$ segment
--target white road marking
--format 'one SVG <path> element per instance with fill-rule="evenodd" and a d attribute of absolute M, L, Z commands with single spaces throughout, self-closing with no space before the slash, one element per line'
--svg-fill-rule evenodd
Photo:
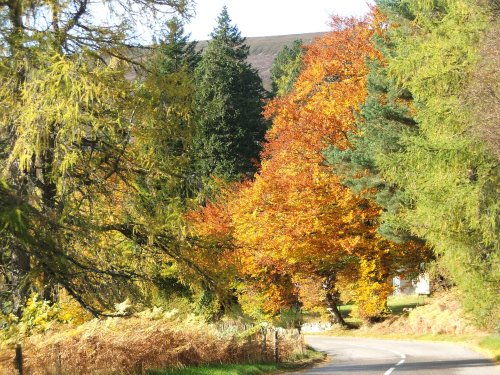
<path fill-rule="evenodd" d="M 399 356 L 401 358 L 402 358 L 395 366 L 395 367 L 392 367 L 386 371 L 383 375 L 389 375 L 394 371 L 396 367 L 401 365 L 405 362 L 406 356 L 405 354 L 400 352 L 388 349 L 382 349 L 366 346 L 354 344 L 348 344 L 348 345 L 369 349 L 373 349 L 385 351 L 388 351 Z"/>
<path fill-rule="evenodd" d="M 403 353 L 397 351 L 391 350 L 387 350 L 399 356 L 403 359 L 406 359 L 406 355 Z"/>

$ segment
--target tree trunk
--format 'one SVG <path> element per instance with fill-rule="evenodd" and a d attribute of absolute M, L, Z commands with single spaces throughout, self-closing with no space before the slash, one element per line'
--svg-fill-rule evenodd
<path fill-rule="evenodd" d="M 327 292 L 326 296 L 327 304 L 327 310 L 330 312 L 332 321 L 335 324 L 339 324 L 343 326 L 347 325 L 342 316 L 338 308 L 339 300 L 337 296 L 334 296 L 339 292 Z"/>
<path fill-rule="evenodd" d="M 326 293 L 327 310 L 330 312 L 331 316 L 332 323 L 339 324 L 343 326 L 347 326 L 337 306 L 340 304 L 340 295 L 335 285 L 336 277 L 336 273 L 332 273 L 326 277 L 323 283 L 323 288 L 325 289 Z"/>

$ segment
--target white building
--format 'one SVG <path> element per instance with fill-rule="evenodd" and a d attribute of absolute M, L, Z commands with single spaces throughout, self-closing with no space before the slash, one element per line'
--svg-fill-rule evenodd
<path fill-rule="evenodd" d="M 393 295 L 410 295 L 414 294 L 423 295 L 430 295 L 430 286 L 429 275 L 426 273 L 422 273 L 415 279 L 411 280 L 407 280 L 399 276 L 393 277 L 393 282 L 394 290 Z"/>

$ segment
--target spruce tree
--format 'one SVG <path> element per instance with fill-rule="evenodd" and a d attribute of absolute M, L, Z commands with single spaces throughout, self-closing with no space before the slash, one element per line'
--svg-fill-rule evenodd
<path fill-rule="evenodd" d="M 185 33 L 183 22 L 179 18 L 175 17 L 166 22 L 167 29 L 160 41 L 157 56 L 158 71 L 162 74 L 169 74 L 178 72 L 182 69 L 186 69 L 191 72 L 195 69 L 202 55 L 196 49 L 197 42 L 195 41 L 189 42 L 190 34 Z"/>
<path fill-rule="evenodd" d="M 204 177 L 215 176 L 229 180 L 238 180 L 244 175 L 252 175 L 255 170 L 266 128 L 261 114 L 263 106 L 264 91 L 261 80 L 256 71 L 245 61 L 249 53 L 249 49 L 236 26 L 232 24 L 225 6 L 217 20 L 217 24 L 200 63 L 195 72 L 196 85 L 195 106 L 197 113 L 197 130 L 195 136 L 195 147 L 199 173 Z"/>

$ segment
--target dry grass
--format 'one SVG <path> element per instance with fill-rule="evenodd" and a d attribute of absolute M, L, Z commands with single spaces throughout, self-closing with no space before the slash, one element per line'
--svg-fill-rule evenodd
<path fill-rule="evenodd" d="M 218 363 L 248 363 L 265 361 L 272 358 L 271 334 L 267 338 L 267 353 L 262 353 L 262 336 L 260 331 L 243 335 L 227 334 L 194 319 L 181 321 L 164 314 L 160 317 L 153 317 L 150 313 L 129 318 L 114 318 L 101 321 L 95 320 L 70 330 L 58 330 L 30 337 L 24 343 L 25 375 L 72 374 L 139 374 L 151 369 L 170 368 Z M 1 375 L 16 374 L 13 364 L 14 352 L 13 348 L 7 348 L 0 351 Z M 301 342 L 299 337 L 294 338 L 290 336 L 280 341 L 280 351 L 284 357 L 290 355 Z"/>
<path fill-rule="evenodd" d="M 408 313 L 401 316 L 394 317 L 371 327 L 365 328 L 381 332 L 409 334 L 458 335 L 477 333 L 477 330 L 463 312 L 459 302 L 452 294 L 445 294 L 433 299 L 429 304 L 409 309 Z"/>

